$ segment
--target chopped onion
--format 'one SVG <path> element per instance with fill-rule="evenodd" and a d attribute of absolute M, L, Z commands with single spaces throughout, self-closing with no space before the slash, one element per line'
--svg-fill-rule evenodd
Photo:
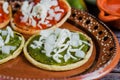
<path fill-rule="evenodd" d="M 8 8 L 9 6 L 8 2 L 4 2 L 2 8 L 3 6 L 3 10 L 7 15 L 9 12 Z"/>

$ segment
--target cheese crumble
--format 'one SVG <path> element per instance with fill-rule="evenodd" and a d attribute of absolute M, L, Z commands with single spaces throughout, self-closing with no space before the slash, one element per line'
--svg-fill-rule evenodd
<path fill-rule="evenodd" d="M 38 48 L 39 49 L 44 46 L 43 50 L 41 51 L 48 57 L 52 57 L 54 61 L 55 60 L 57 63 L 61 63 L 62 62 L 61 59 L 62 57 L 66 63 L 69 59 L 73 59 L 75 60 L 79 58 L 84 58 L 85 56 L 85 52 L 82 50 L 85 45 L 91 46 L 90 45 L 90 43 L 81 39 L 80 40 L 80 35 L 79 33 L 71 32 L 67 29 L 62 29 L 58 28 L 54 30 L 50 29 L 52 30 L 41 30 L 40 35 L 40 36 L 39 40 L 34 40 L 30 45 L 30 47 L 34 49 Z M 65 51 L 66 52 L 63 56 L 61 53 Z M 74 53 L 74 55 L 72 54 L 70 53 Z"/>
<path fill-rule="evenodd" d="M 9 43 L 11 36 L 13 38 L 14 37 L 14 33 L 10 27 L 8 25 L 6 30 L 0 30 L 0 50 L 2 53 L 9 54 L 11 50 L 15 50 L 16 48 L 16 46 L 5 45 L 8 43 Z M 4 37 L 2 36 L 6 36 L 5 40 L 4 38 L 3 40 Z"/>
<path fill-rule="evenodd" d="M 21 22 L 24 22 L 29 24 L 33 26 L 34 27 L 38 26 L 41 30 L 42 29 L 41 25 L 47 25 L 45 26 L 50 27 L 54 24 L 52 24 L 48 21 L 55 19 L 53 20 L 58 21 L 61 19 L 62 15 L 63 12 L 64 14 L 64 10 L 60 8 L 60 6 L 58 4 L 58 0 L 39 0 L 41 1 L 36 4 L 34 2 L 30 3 L 28 1 L 24 1 L 22 7 L 21 6 L 21 11 L 23 16 L 21 16 Z M 36 17 L 38 21 L 35 20 Z M 54 7 L 54 8 L 51 7 L 55 6 Z"/>
<path fill-rule="evenodd" d="M 4 12 L 7 14 L 9 13 L 8 6 L 9 8 L 9 6 L 8 2 L 4 2 L 2 7 Z"/>

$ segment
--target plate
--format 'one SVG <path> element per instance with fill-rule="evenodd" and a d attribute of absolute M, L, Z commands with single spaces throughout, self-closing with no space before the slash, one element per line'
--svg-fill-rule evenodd
<path fill-rule="evenodd" d="M 6 63 L 0 65 L 0 78 L 3 80 L 43 80 L 50 79 L 48 80 L 64 79 L 68 79 L 72 80 L 79 79 L 97 79 L 102 77 L 111 71 L 117 64 L 119 60 L 120 52 L 119 42 L 118 41 L 116 37 L 110 29 L 104 24 L 98 20 L 93 16 L 90 14 L 86 12 L 74 9 L 72 9 L 72 13 L 68 20 L 61 26 L 61 28 L 65 28 L 70 30 L 81 31 L 91 37 L 94 43 L 94 49 L 90 58 L 88 62 L 82 66 L 78 68 L 72 70 L 66 71 L 57 72 L 40 69 L 30 64 L 24 56 L 23 52 L 16 58 Z"/>

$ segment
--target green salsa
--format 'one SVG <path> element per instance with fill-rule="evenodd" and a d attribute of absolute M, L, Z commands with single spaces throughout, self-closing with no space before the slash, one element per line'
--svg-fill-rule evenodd
<path fill-rule="evenodd" d="M 10 50 L 10 53 L 9 54 L 3 53 L 0 49 L 0 60 L 5 58 L 9 56 L 10 55 L 12 55 L 15 50 L 20 46 L 21 42 L 20 38 L 19 40 L 20 36 L 21 35 L 19 35 L 15 33 L 14 32 L 14 37 L 12 37 L 14 38 L 10 37 L 10 41 L 4 45 L 7 46 L 15 46 L 17 48 L 14 50 Z M 5 40 L 7 36 L 2 36 L 3 40 Z M 0 35 L 1 35 L 1 34 L 0 33 Z M 0 46 L 0 48 L 1 48 L 1 47 Z"/>
<path fill-rule="evenodd" d="M 41 51 L 44 49 L 44 45 L 43 44 L 41 48 L 37 48 L 33 49 L 33 48 L 29 46 L 34 42 L 32 41 L 37 40 L 38 41 L 40 37 L 40 35 L 38 35 L 34 37 L 29 43 L 27 47 L 28 52 L 31 57 L 37 61 L 41 63 L 47 64 L 50 65 L 59 65 L 63 66 L 68 64 L 75 63 L 83 59 L 84 58 L 75 57 L 78 59 L 74 59 L 70 58 L 66 63 L 63 58 L 59 58 L 61 61 L 61 63 L 57 63 L 52 57 L 47 57 L 44 52 Z M 82 51 L 86 52 L 85 53 L 89 50 L 90 46 L 87 46 L 89 45 L 82 43 L 84 44 L 84 48 L 83 46 Z M 87 39 L 84 35 L 80 34 L 80 39 L 88 42 L 89 43 Z M 64 51 L 58 54 L 65 55 L 67 50 Z M 75 56 L 74 53 L 75 52 L 70 53 L 74 56 Z M 73 47 L 77 49 L 79 47 Z M 55 54 L 53 51 L 51 54 Z"/>

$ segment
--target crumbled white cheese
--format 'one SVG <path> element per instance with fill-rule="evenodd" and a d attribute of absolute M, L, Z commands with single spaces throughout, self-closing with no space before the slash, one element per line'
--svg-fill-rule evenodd
<path fill-rule="evenodd" d="M 35 4 L 33 3 L 29 4 L 29 2 L 28 1 L 24 1 L 22 6 L 21 9 L 23 16 L 21 18 L 21 22 L 27 22 L 30 17 L 28 17 L 32 14 L 30 14 L 33 6 Z"/>
<path fill-rule="evenodd" d="M 7 30 L 0 30 L 1 31 L 0 40 L 0 51 L 2 51 L 2 53 L 9 54 L 11 50 L 12 51 L 16 49 L 16 46 L 11 46 L 7 44 L 10 40 L 11 37 L 14 37 L 14 33 L 10 27 L 8 25 L 6 29 Z M 2 36 L 6 36 L 6 38 L 7 39 L 3 40 Z"/>
<path fill-rule="evenodd" d="M 47 37 L 52 34 L 54 30 L 50 29 L 51 30 L 41 30 L 40 35 L 44 37 Z"/>
<path fill-rule="evenodd" d="M 66 62 L 71 58 L 76 60 L 77 58 L 73 56 L 70 52 L 71 46 L 69 46 L 67 50 L 67 52 L 64 57 L 64 61 Z"/>
<path fill-rule="evenodd" d="M 53 6 L 57 6 L 58 5 L 58 1 L 56 0 L 49 0 L 50 1 L 49 4 Z M 46 2 L 49 1 L 47 0 L 46 0 Z M 45 1 L 45 0 L 41 0 L 44 1 Z"/>
<path fill-rule="evenodd" d="M 70 31 L 69 31 L 66 29 L 62 29 L 60 32 L 57 40 L 55 46 L 59 46 L 64 43 L 66 39 L 70 37 L 71 34 Z"/>
<path fill-rule="evenodd" d="M 39 13 L 37 12 L 40 11 L 40 15 L 41 21 L 40 19 L 39 24 L 42 23 L 44 23 L 45 19 L 47 16 L 47 12 L 49 8 L 47 9 L 45 5 L 46 4 L 40 4 L 41 11 L 39 10 L 35 13 Z"/>
<path fill-rule="evenodd" d="M 57 7 L 55 7 L 55 12 L 60 11 L 60 12 L 64 12 L 64 10 L 62 8 L 61 10 L 59 6 Z"/>
<path fill-rule="evenodd" d="M 53 34 L 52 34 L 46 38 L 45 42 L 44 47 L 46 54 L 46 56 L 51 57 L 51 54 L 54 48 L 54 47 L 56 40 L 56 36 Z"/>
<path fill-rule="evenodd" d="M 22 14 L 25 15 L 23 16 L 28 15 L 28 11 L 29 3 L 28 1 L 24 1 L 22 6 L 21 8 Z"/>
<path fill-rule="evenodd" d="M 86 57 L 85 56 L 85 52 L 82 51 L 78 49 L 77 51 L 76 49 L 75 56 L 82 58 Z"/>
<path fill-rule="evenodd" d="M 57 54 L 57 53 L 53 55 L 53 58 L 56 62 L 61 63 L 61 62 L 60 58 L 64 57 L 60 54 Z"/>
<path fill-rule="evenodd" d="M 51 24 L 47 24 L 47 27 L 51 27 L 53 25 Z"/>
<path fill-rule="evenodd" d="M 61 46 L 57 46 L 58 49 L 55 53 L 59 54 L 60 53 L 66 50 L 69 46 L 69 42 L 66 44 L 62 44 Z"/>
<path fill-rule="evenodd" d="M 49 9 L 48 12 L 49 15 L 46 19 L 52 20 L 56 14 L 55 13 L 53 9 Z"/>
<path fill-rule="evenodd" d="M 39 20 L 41 16 L 42 7 L 41 9 L 42 5 L 38 3 L 39 4 L 36 4 L 33 8 L 31 15 L 38 18 Z"/>
<path fill-rule="evenodd" d="M 43 29 L 41 25 L 39 24 L 36 25 L 41 29 Z"/>
<path fill-rule="evenodd" d="M 2 46 L 2 53 L 9 54 L 11 50 L 12 50 L 12 51 L 16 49 L 16 47 L 14 46 Z"/>
<path fill-rule="evenodd" d="M 55 16 L 55 20 L 58 21 L 61 19 L 62 13 L 57 13 Z"/>
<path fill-rule="evenodd" d="M 8 2 L 4 2 L 2 7 L 4 12 L 7 14 L 9 13 L 8 6 L 9 8 L 9 6 Z"/>
<path fill-rule="evenodd" d="M 30 24 L 34 27 L 36 27 L 37 22 L 34 20 L 32 16 L 30 16 L 29 20 L 29 24 Z"/>
<path fill-rule="evenodd" d="M 21 15 L 20 20 L 21 18 L 21 22 L 27 22 L 29 18 L 29 15 L 25 15 L 23 18 Z"/>
<path fill-rule="evenodd" d="M 34 49 L 36 48 L 40 48 L 42 46 L 42 42 L 38 41 L 35 40 L 35 41 L 33 41 L 33 44 L 31 44 L 31 47 Z M 33 45 L 34 44 L 34 45 Z"/>
<path fill-rule="evenodd" d="M 47 30 L 41 30 L 40 35 L 40 37 L 38 41 L 36 40 L 37 41 L 32 41 L 34 42 L 30 45 L 33 49 L 42 47 L 43 44 L 44 46 L 44 47 L 43 51 L 47 57 L 52 57 L 56 62 L 61 63 L 61 59 L 59 58 L 63 58 L 66 63 L 69 59 L 73 59 L 76 60 L 78 58 L 83 58 L 85 57 L 85 53 L 82 50 L 82 49 L 85 45 L 85 44 L 90 46 L 91 45 L 87 42 L 80 39 L 80 37 L 79 33 L 70 32 L 70 31 L 66 29 L 62 29 L 58 28 L 54 30 L 53 29 Z M 66 51 L 66 54 L 65 55 L 61 55 L 61 52 L 63 52 Z M 77 49 L 76 49 L 72 47 L 77 47 Z M 73 54 L 74 52 L 74 56 Z M 53 53 L 55 54 L 52 54 Z"/>
<path fill-rule="evenodd" d="M 61 29 L 60 28 L 56 28 L 56 30 L 54 32 L 57 38 L 58 36 L 59 38 L 59 35 L 61 31 Z"/>
<path fill-rule="evenodd" d="M 7 27 L 8 35 L 11 35 L 9 36 L 14 37 L 14 33 L 10 27 L 8 25 Z"/>
<path fill-rule="evenodd" d="M 72 33 L 71 36 L 71 43 L 70 41 L 71 46 L 77 47 L 83 43 L 80 41 L 79 34 L 77 33 Z"/>
<path fill-rule="evenodd" d="M 19 35 L 19 40 L 23 40 L 22 39 Z"/>
<path fill-rule="evenodd" d="M 8 43 L 10 39 L 10 35 L 7 35 L 5 42 L 5 44 Z"/>
<path fill-rule="evenodd" d="M 50 21 L 47 20 L 43 23 L 47 25 L 47 23 L 48 25 Z"/>
<path fill-rule="evenodd" d="M 63 12 L 65 11 L 58 6 L 58 1 L 56 0 L 39 0 L 41 1 L 36 4 L 32 3 L 28 4 L 30 3 L 28 1 L 24 1 L 22 6 L 21 9 L 23 16 L 20 17 L 21 21 L 22 22 L 26 22 L 34 27 L 38 26 L 41 30 L 42 28 L 41 24 L 45 24 L 47 27 L 51 27 L 53 25 L 51 24 L 47 21 L 46 23 L 46 20 L 51 20 L 56 19 L 54 20 L 59 21 Z M 52 6 L 56 7 L 54 8 L 56 9 L 51 9 Z M 36 17 L 38 20 L 37 22 L 35 19 Z M 59 12 L 60 13 L 55 13 L 55 12 Z"/>
<path fill-rule="evenodd" d="M 70 58 L 69 54 L 65 54 L 64 57 L 64 61 L 67 62 Z"/>
<path fill-rule="evenodd" d="M 1 35 L 4 36 L 5 36 L 9 33 L 7 31 L 3 30 L 2 32 L 1 30 Z"/>
<path fill-rule="evenodd" d="M 30 14 L 30 12 L 31 12 L 34 5 L 33 1 L 32 3 L 30 3 L 27 10 L 28 10 L 28 14 Z"/>
<path fill-rule="evenodd" d="M 10 41 L 10 37 L 14 37 L 14 33 L 10 27 L 8 25 L 7 27 L 7 33 L 8 33 L 6 38 L 5 43 L 8 43 Z"/>
<path fill-rule="evenodd" d="M 90 47 L 90 43 L 86 42 L 87 41 L 82 41 L 83 43 L 89 45 Z"/>
<path fill-rule="evenodd" d="M 4 46 L 4 41 L 2 37 L 0 35 L 0 47 Z"/>
<path fill-rule="evenodd" d="M 79 50 L 83 50 L 81 49 L 86 45 L 82 44 L 84 45 L 80 46 Z"/>

